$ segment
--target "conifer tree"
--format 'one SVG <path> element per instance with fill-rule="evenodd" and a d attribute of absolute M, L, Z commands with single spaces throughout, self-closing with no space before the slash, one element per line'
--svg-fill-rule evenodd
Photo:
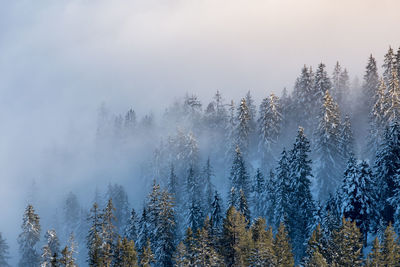
<path fill-rule="evenodd" d="M 373 242 L 373 244 L 371 252 L 368 254 L 366 266 L 369 267 L 378 267 L 383 265 L 383 262 L 382 247 L 378 238 L 379 237 L 376 237 Z"/>
<path fill-rule="evenodd" d="M 193 167 L 190 167 L 187 178 L 186 187 L 187 200 L 186 198 L 187 205 L 187 216 L 186 214 L 187 221 L 186 225 L 191 228 L 195 231 L 202 226 L 204 218 L 204 211 L 202 203 L 203 197 L 202 191 L 199 184 L 198 177 L 195 173 Z"/>
<path fill-rule="evenodd" d="M 265 219 L 261 218 L 257 218 L 254 222 L 250 229 L 252 235 L 253 243 L 253 247 L 251 251 L 249 263 L 250 263 L 250 266 L 276 266 L 276 262 L 277 260 L 275 256 L 273 245 L 273 235 L 271 227 L 266 232 L 266 223 Z"/>
<path fill-rule="evenodd" d="M 236 132 L 235 132 L 237 125 L 237 120 L 235 112 L 235 105 L 233 101 L 233 99 L 230 104 L 228 106 L 228 117 L 225 132 L 225 151 L 226 149 L 225 156 L 225 161 L 228 162 L 231 160 L 231 156 L 233 153 L 235 149 L 236 145 L 236 139 L 235 141 Z"/>
<path fill-rule="evenodd" d="M 243 98 L 241 101 L 239 106 L 237 110 L 236 118 L 237 124 L 236 129 L 235 144 L 239 147 L 243 154 L 243 155 L 247 156 L 249 152 L 250 141 L 251 127 L 251 117 L 248 105 L 247 104 L 245 99 Z"/>
<path fill-rule="evenodd" d="M 166 190 L 161 193 L 159 204 L 159 220 L 157 226 L 155 230 L 155 249 L 154 251 L 157 264 L 164 267 L 168 267 L 173 265 L 173 257 L 175 250 L 175 245 L 174 245 L 176 234 L 176 224 L 174 211 L 173 206 L 173 200 L 171 196 Z"/>
<path fill-rule="evenodd" d="M 346 220 L 343 216 L 342 222 L 342 226 L 339 230 L 334 232 L 333 237 L 333 247 L 331 251 L 334 252 L 332 264 L 336 264 L 338 266 L 361 266 L 363 262 L 362 255 L 362 249 L 363 245 L 362 239 L 362 235 L 356 225 L 355 221 Z"/>
<path fill-rule="evenodd" d="M 219 195 L 217 191 L 215 191 L 214 195 L 214 199 L 212 205 L 212 209 L 210 221 L 211 227 L 210 225 L 211 229 L 210 231 L 212 236 L 219 238 L 220 235 L 222 231 L 223 217 L 222 213 L 221 200 Z"/>
<path fill-rule="evenodd" d="M 138 238 L 138 220 L 137 215 L 134 208 L 132 208 L 131 213 L 131 215 L 127 223 L 127 225 L 125 231 L 125 237 L 129 240 L 136 241 Z"/>
<path fill-rule="evenodd" d="M 10 265 L 8 264 L 9 254 L 9 247 L 6 241 L 2 236 L 2 234 L 0 231 L 0 266 L 9 267 Z"/>
<path fill-rule="evenodd" d="M 312 118 L 314 118 L 318 115 L 320 107 L 323 105 L 324 101 L 324 95 L 325 95 L 327 91 L 331 90 L 331 82 L 325 69 L 325 65 L 322 63 L 320 63 L 316 71 L 314 79 L 312 98 L 312 105 L 313 109 Z M 313 128 L 316 129 L 315 125 Z"/>
<path fill-rule="evenodd" d="M 216 267 L 221 265 L 223 261 L 216 251 L 215 251 L 211 237 L 209 236 L 210 228 L 210 224 L 208 216 L 203 224 L 203 229 L 198 229 L 195 250 L 194 266 L 210 266 L 208 267 L 214 266 Z"/>
<path fill-rule="evenodd" d="M 386 84 L 389 84 L 390 78 L 391 80 L 392 73 L 394 70 L 397 71 L 396 68 L 395 55 L 393 50 L 392 47 L 389 46 L 389 48 L 387 52 L 384 56 L 384 64 L 382 65 L 383 71 L 383 77 Z"/>
<path fill-rule="evenodd" d="M 140 266 L 143 267 L 151 267 L 151 263 L 155 263 L 154 255 L 151 249 L 151 245 L 149 239 L 147 239 L 146 243 L 143 247 L 140 257 Z"/>
<path fill-rule="evenodd" d="M 260 116 L 258 120 L 259 136 L 259 144 L 258 148 L 261 153 L 263 162 L 262 163 L 265 168 L 273 165 L 270 163 L 274 158 L 274 146 L 277 142 L 281 132 L 282 116 L 279 98 L 272 93 L 268 98 L 263 99 L 262 103 L 261 103 L 259 112 Z"/>
<path fill-rule="evenodd" d="M 213 169 L 210 163 L 210 158 L 208 158 L 202 174 L 205 180 L 204 193 L 206 204 L 206 213 L 210 216 L 211 216 L 213 199 L 214 189 L 215 191 L 214 186 L 212 182 L 212 178 L 214 175 Z"/>
<path fill-rule="evenodd" d="M 249 254 L 251 238 L 248 231 L 246 230 L 247 224 L 245 217 L 232 206 L 227 210 L 226 216 L 224 220 L 223 227 L 223 234 L 221 242 L 221 247 L 225 258 L 225 262 L 227 266 L 243 266 L 247 264 Z"/>
<path fill-rule="evenodd" d="M 117 235 L 115 231 L 116 228 L 113 223 L 116 219 L 114 213 L 115 213 L 115 209 L 113 205 L 112 199 L 110 197 L 107 204 L 102 213 L 101 220 L 101 235 L 103 255 L 103 260 L 106 265 L 111 263 L 113 254 L 115 250 L 115 244 L 117 239 Z"/>
<path fill-rule="evenodd" d="M 363 99 L 364 99 L 363 103 L 366 109 L 365 111 L 367 112 L 371 111 L 373 106 L 376 101 L 376 93 L 378 89 L 379 85 L 379 79 L 377 67 L 375 58 L 371 54 L 368 60 L 364 76 L 364 81 L 362 89 L 363 91 Z"/>
<path fill-rule="evenodd" d="M 245 219 L 249 225 L 250 223 L 250 212 L 246 197 L 245 196 L 243 190 L 241 189 L 239 193 L 240 196 L 239 201 L 239 211 L 245 218 Z"/>
<path fill-rule="evenodd" d="M 341 140 L 340 135 L 340 116 L 338 107 L 332 98 L 328 91 L 325 91 L 324 102 L 321 109 L 320 118 L 317 133 L 317 143 L 316 148 L 318 169 L 316 171 L 316 176 L 318 180 L 319 200 L 324 201 L 331 191 L 335 190 L 340 183 L 340 178 L 339 174 L 342 172 L 342 161 L 339 149 Z"/>
<path fill-rule="evenodd" d="M 114 209 L 113 214 L 114 218 L 112 219 L 112 223 L 115 227 L 115 232 L 124 235 L 125 228 L 130 216 L 129 203 L 127 194 L 123 186 L 116 184 L 109 184 L 107 190 L 106 197 L 107 201 L 111 198 Z"/>
<path fill-rule="evenodd" d="M 391 224 L 390 222 L 384 233 L 384 238 L 382 244 L 382 266 L 398 266 L 400 261 L 400 247 L 398 242 L 398 238 Z"/>
<path fill-rule="evenodd" d="M 118 267 L 137 267 L 138 265 L 137 253 L 135 248 L 134 241 L 126 239 L 125 237 L 121 242 L 120 237 L 117 241 L 115 254 L 114 257 L 114 261 L 113 266 Z"/>
<path fill-rule="evenodd" d="M 36 245 L 40 240 L 40 233 L 41 229 L 39 216 L 36 214 L 32 205 L 28 205 L 25 211 L 23 218 L 23 222 L 21 226 L 22 231 L 18 237 L 19 249 L 21 256 L 18 266 L 23 267 L 37 267 L 40 261 L 40 257 L 37 251 Z"/>
<path fill-rule="evenodd" d="M 311 67 L 309 69 L 305 64 L 301 71 L 301 75 L 296 80 L 293 93 L 293 96 L 296 108 L 294 114 L 296 114 L 296 118 L 298 125 L 302 125 L 308 130 L 312 129 L 313 124 L 314 112 L 315 101 L 314 96 L 314 86 L 313 73 Z M 288 108 L 285 104 L 282 108 L 286 109 Z"/>
<path fill-rule="evenodd" d="M 376 184 L 375 191 L 379 197 L 376 207 L 379 207 L 382 211 L 381 215 L 386 223 L 395 221 L 393 217 L 394 215 L 395 209 L 390 200 L 395 196 L 395 189 L 399 186 L 396 179 L 400 169 L 400 126 L 397 122 L 393 122 L 385 132 L 384 140 L 377 153 L 375 162 L 374 175 L 377 182 Z"/>
<path fill-rule="evenodd" d="M 266 191 L 266 186 L 264 177 L 259 168 L 257 168 L 256 173 L 253 179 L 252 192 L 252 200 L 251 202 L 253 206 L 253 210 L 252 208 L 254 218 L 255 217 L 258 217 L 265 216 L 265 203 L 264 203 Z"/>
<path fill-rule="evenodd" d="M 276 266 L 279 267 L 285 267 L 294 266 L 294 258 L 292 253 L 292 249 L 288 235 L 288 234 L 283 223 L 281 223 L 278 229 L 274 240 L 273 247 L 276 259 L 277 259 Z"/>
<path fill-rule="evenodd" d="M 138 223 L 138 232 L 137 247 L 139 251 L 142 251 L 143 247 L 145 246 L 147 241 L 150 237 L 149 227 L 149 223 L 147 214 L 147 210 L 146 207 L 143 207 L 143 209 L 142 214 Z"/>
<path fill-rule="evenodd" d="M 290 176 L 289 163 L 286 151 L 287 150 L 283 149 L 276 171 L 276 178 L 278 182 L 275 190 L 276 200 L 276 207 L 274 207 L 274 215 L 273 222 L 276 228 L 278 228 L 280 223 L 284 222 L 284 218 L 287 218 L 288 214 L 290 213 L 289 208 L 289 200 L 291 187 Z"/>
<path fill-rule="evenodd" d="M 290 191 L 288 199 L 290 200 L 290 205 L 288 213 L 288 227 L 290 239 L 292 240 L 294 254 L 296 258 L 296 262 L 299 262 L 303 256 L 305 251 L 305 247 L 304 245 L 310 234 L 314 223 L 313 221 L 315 206 L 310 190 L 312 174 L 311 171 L 311 160 L 309 159 L 310 145 L 308 140 L 304 134 L 303 128 L 300 127 L 296 139 L 295 143 L 290 153 L 289 166 L 290 174 Z"/>
<path fill-rule="evenodd" d="M 235 155 L 234 158 L 230 173 L 230 177 L 231 187 L 232 189 L 233 187 L 235 194 L 230 196 L 232 196 L 232 201 L 234 201 L 237 209 L 238 207 L 240 197 L 239 193 L 241 189 L 242 190 L 247 200 L 248 197 L 250 192 L 249 177 L 248 175 L 246 166 L 241 151 L 239 147 L 236 147 Z"/>
<path fill-rule="evenodd" d="M 348 159 L 354 151 L 354 136 L 349 115 L 346 115 L 343 122 L 341 126 L 340 133 L 339 152 L 341 156 L 341 159 Z"/>
<path fill-rule="evenodd" d="M 393 69 L 388 81 L 387 86 L 386 106 L 385 113 L 385 121 L 386 121 L 388 125 L 393 122 L 399 122 L 400 120 L 400 89 L 399 80 L 397 75 L 397 71 Z"/>
<path fill-rule="evenodd" d="M 103 245 L 101 236 L 102 230 L 102 215 L 98 208 L 97 203 L 94 203 L 92 208 L 90 211 L 91 213 L 89 219 L 91 222 L 91 224 L 87 238 L 88 257 L 87 261 L 90 266 L 101 267 L 103 263 L 103 252 L 102 245 Z"/>
<path fill-rule="evenodd" d="M 73 233 L 70 237 L 68 243 L 61 252 L 60 265 L 63 267 L 77 267 L 76 260 L 74 256 L 74 255 L 76 252 L 76 246 Z"/>
<path fill-rule="evenodd" d="M 60 247 L 59 240 L 57 236 L 56 231 L 52 229 L 47 231 L 44 237 L 47 243 L 46 244 L 43 248 L 42 259 L 42 265 L 47 266 L 51 266 L 52 262 L 57 262 L 57 258 L 53 256 L 56 255 L 60 255 Z"/>
<path fill-rule="evenodd" d="M 314 230 L 308 242 L 308 244 L 305 258 L 303 259 L 305 267 L 306 266 L 318 266 L 317 263 L 320 263 L 322 267 L 323 266 L 328 266 L 327 261 L 325 257 L 328 253 L 327 241 L 324 237 L 319 223 L 316 228 Z"/>

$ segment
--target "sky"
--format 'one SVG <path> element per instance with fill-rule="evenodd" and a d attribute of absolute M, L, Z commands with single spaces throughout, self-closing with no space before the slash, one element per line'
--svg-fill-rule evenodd
<path fill-rule="evenodd" d="M 0 182 L 0 210 L 4 215 L 0 221 L 0 229 L 15 249 L 15 225 L 19 225 L 26 200 L 25 192 L 29 189 L 33 179 L 57 186 L 55 172 L 62 170 L 65 177 L 70 177 L 66 187 L 78 187 L 85 175 L 91 176 L 91 161 L 84 156 L 84 151 L 92 145 L 97 109 L 103 101 L 115 112 L 121 112 L 133 107 L 141 116 L 151 111 L 162 112 L 173 99 L 193 92 L 206 102 L 219 89 L 227 100 L 243 96 L 250 89 L 257 100 L 272 92 L 280 93 L 283 87 L 292 89 L 294 81 L 304 64 L 315 66 L 323 61 L 331 73 L 336 60 L 346 67 L 352 77 L 358 76 L 361 80 L 368 56 L 372 53 L 381 65 L 383 55 L 391 44 L 396 49 L 400 46 L 399 11 L 400 1 L 394 0 L 226 0 L 95 0 L 46 0 L 40 1 L 18 0 L 12 1 L 0 0 Z"/>

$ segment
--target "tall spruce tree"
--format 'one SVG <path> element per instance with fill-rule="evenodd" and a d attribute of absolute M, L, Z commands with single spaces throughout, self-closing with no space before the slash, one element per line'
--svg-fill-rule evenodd
<path fill-rule="evenodd" d="M 134 208 L 132 208 L 131 213 L 131 215 L 127 223 L 125 231 L 125 237 L 129 240 L 135 241 L 135 243 L 138 238 L 138 218 L 136 212 Z"/>
<path fill-rule="evenodd" d="M 329 194 L 330 193 L 337 188 L 340 183 L 340 177 L 339 175 L 342 171 L 343 166 L 339 149 L 340 145 L 340 116 L 338 107 L 330 95 L 329 91 L 325 91 L 324 102 L 321 109 L 320 118 L 316 137 L 317 139 L 316 151 L 317 157 L 317 164 L 318 168 L 316 171 L 316 176 L 318 180 L 319 199 L 324 201 Z"/>
<path fill-rule="evenodd" d="M 252 196 L 251 203 L 253 207 L 252 209 L 253 217 L 256 217 L 254 218 L 265 216 L 265 203 L 264 203 L 266 192 L 266 186 L 264 177 L 260 170 L 261 169 L 257 169 L 252 184 Z"/>
<path fill-rule="evenodd" d="M 362 87 L 363 93 L 363 108 L 364 106 L 366 112 L 368 112 L 373 109 L 372 108 L 374 104 L 376 101 L 376 91 L 378 90 L 379 84 L 379 79 L 376 61 L 372 54 L 371 54 L 368 60 L 364 76 L 364 82 Z"/>
<path fill-rule="evenodd" d="M 311 130 L 313 125 L 314 111 L 315 102 L 314 95 L 314 75 L 311 68 L 304 65 L 301 71 L 301 74 L 296 80 L 294 88 L 293 95 L 295 106 L 295 110 L 294 114 L 296 114 L 295 119 L 297 122 L 297 126 L 302 125 L 309 131 Z M 281 108 L 288 109 L 287 104 Z M 285 122 L 287 119 L 286 115 Z"/>
<path fill-rule="evenodd" d="M 37 267 L 40 261 L 40 257 L 37 250 L 37 244 L 40 240 L 40 233 L 41 229 L 39 216 L 36 214 L 34 209 L 32 205 L 28 205 L 24 213 L 23 222 L 21 226 L 22 232 L 19 234 L 18 239 L 19 249 L 21 257 L 18 266 L 23 267 Z"/>
<path fill-rule="evenodd" d="M 89 220 L 91 224 L 87 237 L 87 242 L 88 256 L 87 261 L 89 265 L 95 267 L 99 267 L 103 266 L 103 246 L 102 248 L 103 243 L 101 235 L 102 231 L 102 215 L 96 203 L 94 203 L 90 211 L 90 215 Z"/>
<path fill-rule="evenodd" d="M 397 71 L 396 68 L 396 60 L 394 52 L 392 48 L 392 47 L 389 46 L 389 48 L 387 52 L 384 56 L 384 62 L 382 66 L 383 70 L 383 77 L 386 84 L 389 84 L 390 78 L 391 80 L 392 73 L 394 70 Z"/>
<path fill-rule="evenodd" d="M 9 267 L 10 265 L 8 264 L 9 254 L 9 247 L 6 241 L 2 236 L 2 234 L 0 231 L 0 266 Z"/>
<path fill-rule="evenodd" d="M 248 105 L 247 104 L 245 99 L 243 98 L 240 103 L 239 107 L 237 108 L 236 121 L 237 121 L 235 137 L 235 144 L 239 147 L 243 154 L 243 155 L 247 156 L 249 152 L 251 129 L 251 117 Z"/>
<path fill-rule="evenodd" d="M 203 170 L 202 175 L 204 179 L 205 186 L 204 187 L 204 196 L 206 204 L 205 207 L 205 211 L 210 217 L 211 215 L 212 208 L 214 189 L 215 191 L 214 186 L 212 182 L 212 177 L 214 177 L 214 174 L 213 169 L 210 162 L 210 158 L 208 158 L 205 166 Z"/>
<path fill-rule="evenodd" d="M 290 201 L 290 205 L 288 213 L 288 225 L 289 235 L 293 245 L 293 249 L 296 261 L 299 262 L 304 255 L 305 251 L 305 247 L 304 245 L 310 235 L 313 224 L 314 226 L 313 218 L 315 206 L 310 190 L 312 174 L 311 171 L 311 166 L 312 162 L 309 158 L 310 149 L 310 145 L 308 140 L 304 134 L 304 130 L 300 126 L 295 143 L 290 153 L 289 166 L 290 174 L 290 191 L 288 199 Z"/>
<path fill-rule="evenodd" d="M 238 207 L 240 197 L 239 193 L 241 189 L 242 190 L 247 200 L 250 192 L 249 176 L 247 172 L 246 164 L 239 146 L 237 146 L 236 149 L 230 173 L 230 178 L 231 186 L 234 190 L 234 195 L 231 194 L 232 200 L 235 206 Z"/>
<path fill-rule="evenodd" d="M 211 235 L 217 238 L 219 238 L 221 234 L 222 230 L 223 218 L 222 209 L 221 205 L 222 205 L 221 201 L 222 201 L 217 191 L 215 191 L 214 195 L 214 199 L 212 203 L 212 210 L 210 220 L 210 231 Z"/>

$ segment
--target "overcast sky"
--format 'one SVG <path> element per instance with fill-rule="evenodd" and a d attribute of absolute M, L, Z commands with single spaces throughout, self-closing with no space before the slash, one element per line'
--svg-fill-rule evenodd
<path fill-rule="evenodd" d="M 85 140 L 91 138 L 96 109 L 103 100 L 115 111 L 123 111 L 132 106 L 141 114 L 152 110 L 163 110 L 173 99 L 186 93 L 196 93 L 202 99 L 207 99 L 219 88 L 227 99 L 242 97 L 249 88 L 257 98 L 286 87 L 290 90 L 303 64 L 315 66 L 321 61 L 327 64 L 330 73 L 337 60 L 350 71 L 350 75 L 362 77 L 367 58 L 371 52 L 382 65 L 382 57 L 390 44 L 397 49 L 400 44 L 400 1 L 394 0 L 226 0 L 94 0 L 46 0 L 40 1 L 22 0 L 0 1 L 0 211 L 6 213 L 7 221 L 0 219 L 0 231 L 5 232 L 20 224 L 22 210 L 11 208 L 9 201 L 23 202 L 17 192 L 21 186 L 26 186 L 33 179 L 45 175 L 37 170 L 47 158 L 53 157 L 52 151 L 84 148 Z M 8 240 L 16 237 L 6 233 Z"/>

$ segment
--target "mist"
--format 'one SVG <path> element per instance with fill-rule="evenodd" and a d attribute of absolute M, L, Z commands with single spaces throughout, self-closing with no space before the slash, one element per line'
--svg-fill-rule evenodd
<path fill-rule="evenodd" d="M 273 91 L 279 96 L 283 88 L 292 91 L 295 80 L 304 64 L 316 67 L 321 61 L 327 65 L 330 75 L 337 60 L 349 71 L 351 78 L 362 78 L 369 54 L 376 56 L 379 67 L 383 62 L 383 57 L 389 46 L 398 47 L 400 32 L 398 13 L 400 2 L 393 0 L 371 1 L 285 0 L 251 1 L 177 1 L 146 1 L 102 0 L 98 1 L 68 0 L 22 1 L 2 1 L 0 11 L 0 175 L 0 209 L 1 213 L 0 228 L 10 246 L 13 267 L 18 261 L 17 237 L 24 208 L 28 202 L 33 202 L 43 222 L 43 232 L 54 223 L 52 218 L 69 191 L 75 191 L 84 207 L 89 208 L 94 197 L 94 188 L 104 191 L 108 183 L 119 183 L 129 188 L 129 202 L 139 209 L 152 181 L 143 181 L 141 165 L 149 160 L 162 139 L 175 134 L 175 126 L 161 128 L 153 137 L 156 141 L 147 137 L 133 141 L 133 152 L 106 150 L 99 159 L 96 140 L 99 107 L 104 102 L 111 114 L 123 114 L 132 107 L 140 120 L 144 115 L 153 114 L 157 125 L 167 125 L 162 114 L 175 100 L 180 100 L 187 94 L 196 94 L 202 102 L 204 110 L 217 89 L 222 93 L 226 103 L 233 99 L 236 103 L 250 90 L 258 106 L 261 100 Z"/>

